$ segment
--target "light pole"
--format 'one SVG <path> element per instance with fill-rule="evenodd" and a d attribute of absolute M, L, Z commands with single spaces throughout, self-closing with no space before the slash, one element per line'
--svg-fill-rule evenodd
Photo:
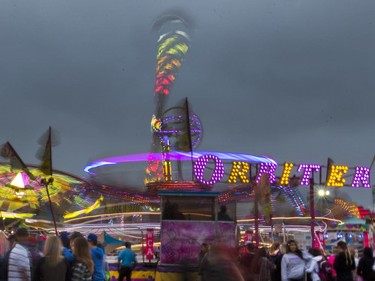
<path fill-rule="evenodd" d="M 311 242 L 311 247 L 314 248 L 315 244 L 315 233 L 314 229 L 315 221 L 315 208 L 314 203 L 315 205 L 314 198 L 314 179 L 312 178 L 310 178 L 310 194 L 309 198 L 310 204 L 310 218 L 311 216 L 310 223 Z"/>
<path fill-rule="evenodd" d="M 310 194 L 309 192 L 310 214 L 311 219 L 310 222 L 310 228 L 312 243 L 311 247 L 314 248 L 315 246 L 315 199 L 314 184 L 314 180 L 312 177 L 310 180 Z M 330 191 L 322 188 L 320 188 L 317 193 L 320 202 L 322 203 L 322 200 L 330 195 Z"/>

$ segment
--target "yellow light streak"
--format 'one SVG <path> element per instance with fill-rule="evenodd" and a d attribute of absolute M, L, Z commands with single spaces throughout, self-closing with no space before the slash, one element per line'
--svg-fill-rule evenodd
<path fill-rule="evenodd" d="M 118 216 L 125 215 L 131 216 L 134 215 L 160 215 L 160 212 L 120 212 L 120 213 L 102 214 L 88 216 L 77 218 L 66 220 L 65 219 L 64 223 L 68 223 L 81 220 L 93 218 L 108 217 Z"/>
<path fill-rule="evenodd" d="M 273 217 L 272 220 L 307 220 L 311 219 L 311 216 L 307 216 L 303 217 Z M 336 222 L 340 225 L 344 224 L 344 222 L 342 220 L 330 218 L 324 217 L 315 217 L 316 220 L 326 220 Z M 240 220 L 238 220 L 236 221 L 241 223 L 245 222 L 251 222 L 256 220 L 254 219 L 244 219 Z"/>

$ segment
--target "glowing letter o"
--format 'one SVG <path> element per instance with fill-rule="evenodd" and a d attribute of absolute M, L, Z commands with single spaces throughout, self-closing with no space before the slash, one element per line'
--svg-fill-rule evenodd
<path fill-rule="evenodd" d="M 224 175 L 224 165 L 221 159 L 216 156 L 207 154 L 209 155 L 205 155 L 201 156 L 195 161 L 194 166 L 194 174 L 197 180 L 202 183 L 206 185 L 212 185 L 216 183 L 222 179 Z M 213 160 L 215 163 L 215 168 L 212 175 L 210 180 L 205 180 L 204 177 L 204 171 L 207 165 L 209 160 Z"/>

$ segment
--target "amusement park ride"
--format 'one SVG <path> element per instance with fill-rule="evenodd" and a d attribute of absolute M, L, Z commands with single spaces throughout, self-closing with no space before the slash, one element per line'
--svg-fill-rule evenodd
<path fill-rule="evenodd" d="M 372 244 L 371 224 L 363 223 L 366 210 L 337 197 L 318 205 L 314 200 L 317 185 L 332 189 L 347 186 L 346 175 L 350 169 L 354 171 L 350 186 L 370 188 L 370 169 L 366 167 L 349 167 L 345 165 L 336 165 L 330 160 L 327 165 L 286 163 L 279 165 L 270 157 L 210 151 L 196 151 L 203 137 L 203 128 L 200 118 L 192 109 L 187 99 L 175 106 L 165 109 L 174 81 L 190 47 L 189 28 L 185 20 L 176 16 L 166 16 L 158 20 L 154 27 L 159 33 L 154 99 L 155 109 L 151 121 L 152 143 L 150 152 L 99 159 L 88 164 L 84 169 L 90 176 L 89 182 L 55 170 L 52 175 L 51 138 L 47 143 L 48 161 L 44 161 L 44 167 L 20 165 L 21 177 L 27 180 L 26 186 L 16 187 L 12 182 L 16 175 L 10 164 L 0 165 L 0 206 L 3 228 L 10 226 L 5 221 L 23 220 L 27 225 L 46 229 L 54 222 L 54 233 L 63 230 L 98 231 L 116 229 L 118 237 L 131 227 L 127 218 L 133 222 L 135 231 L 142 231 L 142 241 L 153 233 L 152 241 L 161 243 L 160 262 L 166 265 L 186 263 L 195 264 L 201 244 L 219 241 L 234 248 L 248 239 L 256 244 L 267 245 L 277 239 L 284 241 L 289 234 L 299 238 L 305 248 L 314 246 L 325 247 L 327 231 L 344 234 L 353 232 L 341 227 L 348 218 L 362 219 L 360 223 L 362 228 L 362 240 Z M 297 186 L 309 187 L 309 204 L 305 204 Z M 227 218 L 223 219 L 219 214 L 220 208 L 228 210 Z M 146 244 L 147 254 L 153 254 L 154 248 Z M 13 155 L 1 153 L 5 158 L 14 159 L 14 149 Z M 322 172 L 325 168 L 327 173 L 324 181 Z M 124 239 L 134 238 L 133 233 Z M 340 239 L 337 234 L 331 241 Z"/>

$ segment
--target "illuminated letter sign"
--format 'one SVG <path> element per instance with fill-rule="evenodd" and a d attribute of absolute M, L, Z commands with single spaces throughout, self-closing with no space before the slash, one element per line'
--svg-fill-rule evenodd
<path fill-rule="evenodd" d="M 294 164 L 292 163 L 285 163 L 284 166 L 284 170 L 283 170 L 280 182 L 280 185 L 287 186 L 289 185 L 289 180 L 292 168 L 293 168 Z"/>
<path fill-rule="evenodd" d="M 222 179 L 224 175 L 224 165 L 221 159 L 220 160 L 217 156 L 211 155 L 203 155 L 198 158 L 194 164 L 194 173 L 197 180 L 206 185 L 212 185 L 216 183 Z M 205 180 L 204 176 L 204 172 L 207 165 L 210 160 L 214 161 L 215 165 L 215 167 L 212 175 L 210 179 L 211 180 Z"/>
<path fill-rule="evenodd" d="M 327 186 L 336 187 L 343 187 L 345 183 L 345 178 L 344 180 L 343 175 L 347 173 L 348 169 L 349 169 L 348 166 L 338 165 L 331 165 L 330 171 L 327 171 L 327 173 L 329 173 L 328 179 L 326 184 Z"/>
<path fill-rule="evenodd" d="M 249 171 L 249 164 L 246 162 L 238 162 L 234 161 L 232 165 L 232 169 L 228 180 L 229 183 L 237 183 L 237 182 L 238 177 L 242 183 L 249 183 L 249 180 L 247 176 Z"/>
<path fill-rule="evenodd" d="M 223 180 L 224 174 L 224 162 L 216 155 L 207 154 L 199 156 L 194 164 L 193 170 L 196 179 L 201 183 L 205 185 L 213 185 Z M 314 178 L 314 173 L 321 171 L 322 166 L 318 164 L 299 164 L 297 171 L 302 174 L 298 177 L 295 176 L 291 177 L 292 169 L 297 165 L 286 161 L 283 165 L 283 170 L 278 183 L 281 186 L 296 186 L 300 185 L 309 186 L 310 180 Z M 231 172 L 226 180 L 227 183 L 248 183 L 252 180 L 250 179 L 251 169 L 251 163 L 246 162 L 241 160 L 232 162 Z M 340 187 L 347 186 L 345 176 L 351 168 L 346 165 L 334 165 L 332 164 L 327 167 L 326 176 L 326 181 L 325 185 L 331 187 Z M 350 186 L 356 188 L 361 187 L 370 188 L 370 169 L 366 167 L 355 167 L 355 173 Z M 276 171 L 278 166 L 276 163 L 261 162 L 257 164 L 259 168 L 255 180 L 258 185 L 263 175 L 268 175 L 270 183 L 276 183 Z M 319 182 L 321 185 L 321 176 Z"/>
<path fill-rule="evenodd" d="M 298 168 L 298 172 L 300 172 L 303 170 L 302 180 L 301 181 L 301 185 L 309 185 L 310 181 L 310 178 L 312 178 L 313 172 L 319 172 L 321 167 L 320 165 L 314 164 L 300 164 Z"/>
<path fill-rule="evenodd" d="M 262 163 L 264 162 L 260 163 L 260 168 L 259 172 L 257 176 L 256 182 L 259 183 L 263 174 L 268 174 L 269 176 L 269 182 L 272 183 L 274 182 L 276 177 L 275 177 L 274 173 L 276 170 L 277 166 L 276 164 L 266 163 Z"/>
<path fill-rule="evenodd" d="M 361 182 L 363 186 L 363 187 L 368 188 L 370 187 L 370 169 L 366 167 L 356 167 L 356 171 L 354 176 L 353 179 L 351 186 L 356 188 L 360 187 Z"/>

